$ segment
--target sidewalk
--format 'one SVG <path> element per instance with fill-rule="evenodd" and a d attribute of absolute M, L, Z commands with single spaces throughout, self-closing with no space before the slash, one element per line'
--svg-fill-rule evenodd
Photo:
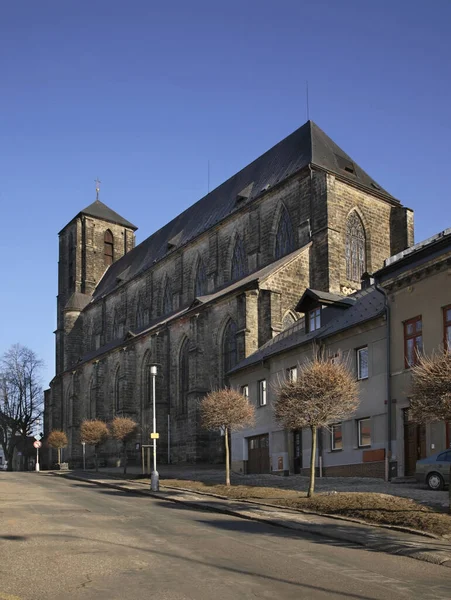
<path fill-rule="evenodd" d="M 390 527 L 374 526 L 340 518 L 326 517 L 249 501 L 239 501 L 162 486 L 159 492 L 150 492 L 149 483 L 112 477 L 105 473 L 85 472 L 63 472 L 59 471 L 48 474 L 87 482 L 133 493 L 138 493 L 173 502 L 178 502 L 199 510 L 209 510 L 229 514 L 242 518 L 254 520 L 311 534 L 324 536 L 347 545 L 355 544 L 373 551 L 379 551 L 408 557 L 451 568 L 451 543 L 428 534 L 424 535 L 403 532 Z"/>

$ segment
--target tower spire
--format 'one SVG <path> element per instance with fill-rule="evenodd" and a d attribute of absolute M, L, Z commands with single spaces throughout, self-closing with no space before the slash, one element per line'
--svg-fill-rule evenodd
<path fill-rule="evenodd" d="M 95 181 L 96 187 L 96 199 L 98 202 L 99 198 L 100 186 L 101 182 L 97 177 Z"/>

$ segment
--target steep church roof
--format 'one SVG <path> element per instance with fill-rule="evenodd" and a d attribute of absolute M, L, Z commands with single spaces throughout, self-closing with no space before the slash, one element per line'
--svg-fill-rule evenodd
<path fill-rule="evenodd" d="M 132 278 L 150 267 L 165 256 L 168 252 L 180 247 L 207 230 L 243 206 L 309 165 L 329 171 L 358 186 L 385 197 L 391 202 L 399 203 L 363 170 L 312 121 L 308 122 L 179 215 L 124 256 L 109 268 L 94 293 L 94 298 L 99 297 L 113 290 L 117 284 L 118 278 L 123 282 Z M 121 276 L 127 270 L 126 278 Z"/>
<path fill-rule="evenodd" d="M 74 219 L 78 218 L 81 215 L 86 215 L 129 228 L 135 231 L 137 227 L 99 200 L 97 199 L 84 209 L 79 212 Z"/>

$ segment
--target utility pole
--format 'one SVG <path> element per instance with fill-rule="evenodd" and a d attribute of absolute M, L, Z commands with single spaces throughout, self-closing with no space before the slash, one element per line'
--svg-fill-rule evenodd
<path fill-rule="evenodd" d="M 152 364 L 150 368 L 150 372 L 152 379 L 152 396 L 153 424 L 151 436 L 150 436 L 153 441 L 153 470 L 151 476 L 151 491 L 159 491 L 159 474 L 157 470 L 156 454 L 157 440 L 159 436 L 156 430 L 156 384 L 157 366 Z"/>

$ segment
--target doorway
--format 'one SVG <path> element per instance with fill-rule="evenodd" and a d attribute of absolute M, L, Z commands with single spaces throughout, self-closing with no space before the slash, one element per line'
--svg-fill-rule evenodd
<path fill-rule="evenodd" d="M 248 438 L 248 456 L 247 473 L 253 474 L 270 473 L 269 446 L 269 434 L 265 434 Z"/>

